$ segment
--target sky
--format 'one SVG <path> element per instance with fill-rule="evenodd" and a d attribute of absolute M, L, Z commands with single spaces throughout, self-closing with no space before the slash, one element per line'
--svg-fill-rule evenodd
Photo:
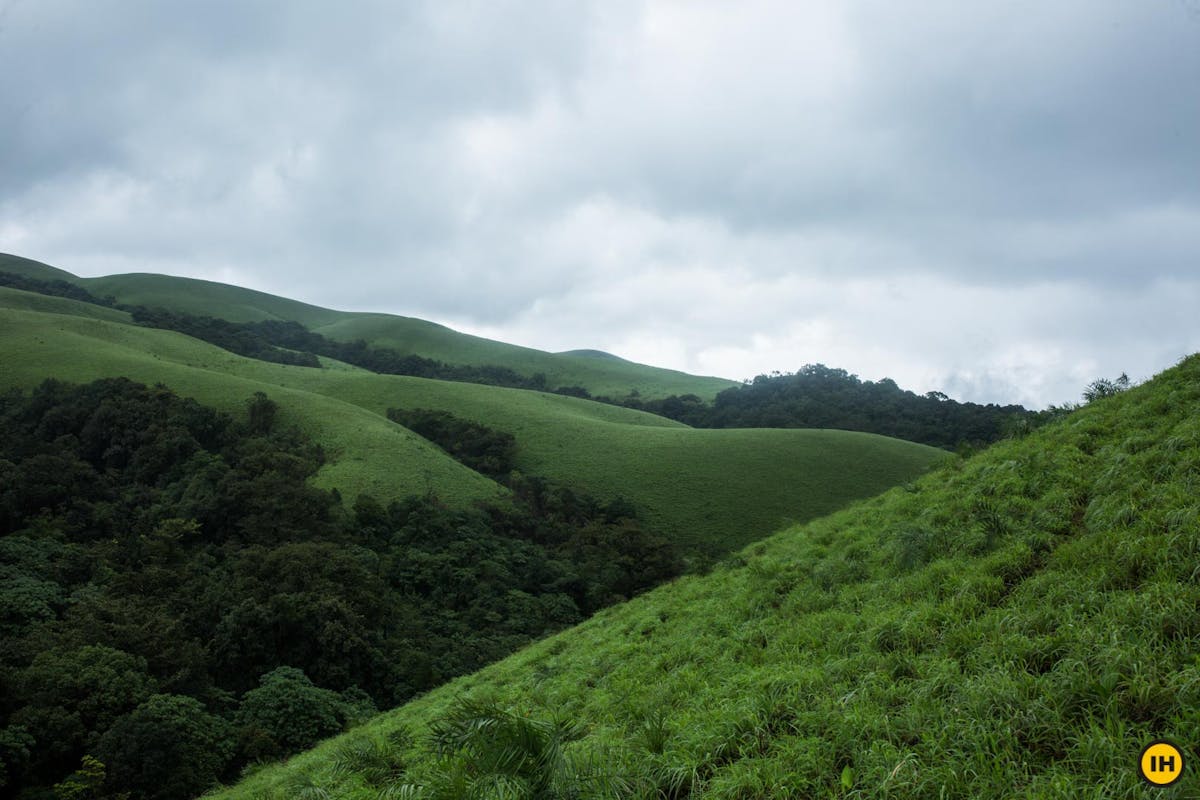
<path fill-rule="evenodd" d="M 1077 400 L 1090 379 L 1122 373 L 1142 381 L 1200 347 L 1200 0 L 885 0 L 688 2 L 450 0 L 340 3 L 0 0 L 0 248 L 84 275 L 155 272 L 225 281 L 339 309 L 384 311 L 438 321 L 464 331 L 546 350 L 598 348 L 644 363 L 737 379 L 819 363 L 966 400 L 1043 406 Z"/>

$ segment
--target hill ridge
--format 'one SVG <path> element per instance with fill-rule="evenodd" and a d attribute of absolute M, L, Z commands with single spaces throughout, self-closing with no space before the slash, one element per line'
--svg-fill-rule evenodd
<path fill-rule="evenodd" d="M 370 344 L 453 364 L 506 366 L 527 377 L 539 372 L 546 375 L 550 386 L 582 386 L 594 395 L 623 396 L 633 392 L 648 398 L 690 393 L 711 398 L 720 390 L 736 385 L 735 381 L 639 364 L 619 358 L 602 359 L 587 355 L 552 353 L 463 333 L 441 323 L 381 312 L 343 312 L 259 291 L 208 280 L 144 273 L 130 273 L 85 279 L 61 269 L 21 256 L 0 253 L 0 270 L 44 280 L 64 280 L 87 289 L 97 296 L 113 296 L 120 302 L 227 319 L 233 322 L 249 322 L 267 319 L 297 321 L 319 334 L 342 341 L 365 340 Z"/>

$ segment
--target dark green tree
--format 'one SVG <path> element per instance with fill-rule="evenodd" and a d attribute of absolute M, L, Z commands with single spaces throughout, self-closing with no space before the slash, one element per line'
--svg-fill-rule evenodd
<path fill-rule="evenodd" d="M 259 435 L 269 433 L 273 428 L 278 408 L 276 403 L 268 398 L 264 392 L 257 391 L 247 404 L 248 414 L 248 426 L 251 433 Z"/>
<path fill-rule="evenodd" d="M 196 796 L 212 786 L 222 773 L 232 754 L 233 748 L 228 723 L 206 711 L 199 701 L 191 697 L 156 694 L 120 720 L 101 738 L 96 756 L 108 766 L 110 780 L 131 791 L 135 800 L 185 800 Z"/>
<path fill-rule="evenodd" d="M 262 676 L 259 687 L 246 693 L 236 718 L 244 754 L 251 760 L 276 759 L 307 748 L 319 741 L 341 731 L 345 725 L 349 709 L 339 694 L 314 686 L 302 670 L 284 665 Z"/>
<path fill-rule="evenodd" d="M 52 766 L 50 762 L 77 763 L 87 747 L 112 726 L 119 717 L 131 711 L 152 694 L 155 684 L 147 674 L 145 660 L 113 648 L 101 645 L 88 645 L 72 649 L 55 648 L 37 655 L 29 666 L 20 675 L 15 689 L 24 706 L 11 718 L 35 738 L 34 767 Z"/>

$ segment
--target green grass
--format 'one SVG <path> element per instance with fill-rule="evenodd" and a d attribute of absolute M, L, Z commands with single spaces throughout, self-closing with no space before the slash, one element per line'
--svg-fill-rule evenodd
<path fill-rule="evenodd" d="M 812 430 L 697 430 L 651 414 L 569 397 L 529 391 L 399 376 L 382 376 L 343 365 L 321 370 L 279 365 L 243 358 L 179 334 L 89 319 L 12 309 L 0 314 L 0 355 L 5 361 L 4 384 L 29 386 L 48 376 L 79 382 L 121 374 L 143 382 L 163 382 L 181 394 L 226 408 L 236 408 L 255 391 L 265 391 L 334 457 L 318 477 L 323 486 L 336 486 L 349 501 L 364 491 L 386 500 L 434 489 L 447 501 L 461 504 L 503 492 L 499 486 L 462 467 L 385 417 L 388 407 L 441 409 L 514 434 L 518 441 L 517 469 L 604 498 L 626 496 L 642 510 L 649 525 L 690 549 L 726 553 L 776 529 L 789 520 L 806 520 L 915 477 L 946 454 L 933 448 L 869 434 Z M 78 303 L 40 297 L 43 308 L 70 313 Z M 24 293 L 0 295 L 1 305 Z"/>
<path fill-rule="evenodd" d="M 339 318 L 343 313 L 240 287 L 209 281 L 154 274 L 134 273 L 77 280 L 87 290 L 98 296 L 113 296 L 121 303 L 166 308 L 191 314 L 212 316 L 236 322 L 245 322 L 271 319 L 296 321 L 308 327 L 326 324 Z"/>
<path fill-rule="evenodd" d="M 915 477 L 946 454 L 935 449 L 870 434 L 815 430 L 696 430 L 650 415 L 582 400 L 535 392 L 411 378 L 351 373 L 288 372 L 277 377 L 285 385 L 303 387 L 306 391 L 330 394 L 382 414 L 388 406 L 439 409 L 515 434 L 518 443 L 517 468 L 528 474 L 539 475 L 601 497 L 627 496 L 643 509 L 652 525 L 688 546 L 724 552 L 751 542 L 793 520 L 807 520 Z"/>
<path fill-rule="evenodd" d="M 430 727 L 464 700 L 493 703 L 523 718 L 568 720 L 586 731 L 568 753 L 595 758 L 628 777 L 633 796 L 717 798 L 1091 798 L 1196 797 L 1200 683 L 1200 356 L 1194 356 L 1145 385 L 1100 401 L 1020 440 L 1003 442 L 967 460 L 955 460 L 909 485 L 750 546 L 706 576 L 684 577 L 435 691 L 282 765 L 260 768 L 218 798 L 265 800 L 287 796 L 280 788 L 301 779 L 337 798 L 377 798 L 382 785 L 337 755 L 366 740 L 382 741 L 392 763 L 406 764 L 405 782 L 426 783 L 440 770 L 430 744 Z M 1139 749 L 1155 738 L 1173 739 L 1191 758 L 1183 780 L 1168 790 L 1149 790 L 1135 772 Z"/>
<path fill-rule="evenodd" d="M 457 364 L 494 364 L 508 367 L 525 376 L 540 372 L 546 374 L 548 387 L 584 385 L 593 395 L 621 397 L 636 392 L 647 399 L 692 393 L 710 400 L 721 390 L 737 385 L 734 381 L 690 375 L 686 373 L 643 365 L 614 357 L 598 358 L 593 354 L 574 352 L 554 354 L 455 332 L 443 326 L 421 320 L 382 314 L 347 314 L 344 318 L 332 323 L 314 327 L 313 331 L 334 339 L 348 341 L 360 338 L 377 345 Z"/>
<path fill-rule="evenodd" d="M 648 399 L 690 393 L 709 399 L 737 383 L 725 379 L 700 376 L 638 364 L 614 357 L 598 358 L 595 350 L 555 354 L 464 334 L 428 321 L 380 313 L 356 313 L 331 310 L 248 289 L 207 281 L 152 274 L 129 274 L 83 279 L 63 270 L 13 255 L 0 254 L 0 269 L 44 280 L 67 280 L 101 297 L 110 295 L 124 303 L 166 308 L 196 315 L 205 315 L 241 322 L 271 319 L 297 321 L 318 333 L 344 342 L 364 338 L 368 343 L 459 365 L 500 365 L 527 376 L 540 372 L 546 374 L 549 387 L 584 385 L 592 394 L 622 397 L 635 390 Z"/>
<path fill-rule="evenodd" d="M 6 287 L 0 285 L 0 308 L 40 312 L 126 323 L 131 323 L 131 316 L 126 312 L 65 298 L 48 296 Z"/>
<path fill-rule="evenodd" d="M 10 254 L 0 253 L 0 270 L 40 280 L 61 280 L 73 283 L 79 283 L 82 279 L 64 270 L 33 260 Z"/>
<path fill-rule="evenodd" d="M 505 495 L 504 488 L 453 461 L 427 441 L 375 414 L 338 398 L 287 388 L 255 372 L 255 363 L 180 334 L 95 319 L 3 307 L 0 311 L 0 387 L 32 387 L 48 376 L 79 383 L 104 377 L 123 376 L 150 384 L 163 382 L 180 394 L 228 411 L 241 412 L 247 399 L 257 391 L 264 391 L 279 403 L 282 422 L 299 426 L 323 445 L 332 460 L 318 474 L 318 485 L 337 488 L 351 499 L 363 491 L 384 498 L 423 491 L 432 486 L 449 502 L 461 504 Z M 11 305 L 14 293 L 0 294 L 0 304 Z M 69 309 L 72 301 L 45 298 L 58 303 L 61 310 Z M 283 371 L 303 368 L 282 366 Z"/>

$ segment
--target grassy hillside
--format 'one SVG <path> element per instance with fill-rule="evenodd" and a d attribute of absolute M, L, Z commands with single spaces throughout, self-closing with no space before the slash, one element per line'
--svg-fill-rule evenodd
<path fill-rule="evenodd" d="M 351 498 L 362 492 L 389 498 L 397 494 L 421 493 L 433 485 L 452 504 L 501 496 L 505 491 L 495 483 L 456 463 L 423 439 L 377 415 L 340 399 L 287 388 L 256 372 L 256 363 L 182 335 L 96 319 L 66 315 L 79 304 L 56 298 L 43 298 L 43 312 L 13 309 L 12 304 L 25 305 L 24 292 L 7 291 L 0 295 L 0 387 L 19 386 L 32 387 L 48 376 L 80 383 L 103 377 L 125 376 L 144 383 L 165 383 L 180 394 L 228 411 L 240 411 L 255 391 L 264 391 L 280 404 L 283 423 L 298 425 L 326 448 L 332 462 L 321 469 L 317 482 L 324 487 L 336 487 Z M 62 313 L 43 313 L 52 304 Z"/>
<path fill-rule="evenodd" d="M 625 796 L 733 798 L 883 797 L 896 798 L 1087 798 L 1198 797 L 1195 759 L 1200 707 L 1200 356 L 1194 356 L 1143 386 L 1093 404 L 1021 440 L 1004 442 L 966 461 L 955 461 L 909 485 L 752 546 L 707 576 L 683 578 L 434 692 L 281 766 L 267 767 L 218 797 L 234 800 L 299 796 L 353 798 L 392 796 L 404 782 L 427 787 L 421 797 L 466 796 L 465 785 L 487 773 L 490 737 L 512 730 L 533 731 L 515 755 L 571 722 L 580 734 L 557 764 L 563 782 L 572 766 L 623 778 Z M 1140 749 L 1156 737 L 1175 740 L 1192 759 L 1181 782 L 1162 791 L 1145 788 L 1135 768 Z M 430 725 L 467 699 L 516 712 L 509 718 L 483 708 L 466 727 L 444 727 L 442 759 L 431 752 Z M 524 778 L 499 779 L 516 798 L 538 770 L 530 764 Z M 580 796 L 593 796 L 598 783 L 584 782 Z M 444 783 L 457 774 L 457 791 Z"/>
<path fill-rule="evenodd" d="M 121 303 L 168 308 L 196 315 L 206 315 L 242 322 L 268 319 L 293 320 L 310 327 L 327 324 L 338 319 L 342 313 L 253 290 L 215 282 L 154 274 L 135 273 L 76 280 L 97 296 L 113 296 Z"/>
<path fill-rule="evenodd" d="M 65 298 L 55 297 L 0 286 L 0 308 L 41 312 L 127 323 L 133 321 L 127 312 Z"/>
<path fill-rule="evenodd" d="M 644 511 L 649 525 L 689 548 L 721 552 L 745 545 L 791 520 L 806 520 L 915 477 L 945 454 L 932 448 L 868 434 L 811 430 L 696 430 L 651 414 L 559 395 L 399 376 L 385 376 L 345 367 L 319 370 L 274 364 L 243 358 L 179 334 L 70 315 L 81 303 L 34 296 L 45 314 L 11 308 L 0 313 L 0 356 L 7 366 L 0 378 L 4 385 L 33 385 L 48 375 L 79 382 L 120 374 L 147 383 L 164 382 L 178 392 L 225 409 L 241 405 L 254 391 L 264 391 L 280 403 L 286 415 L 323 444 L 333 459 L 319 474 L 320 485 L 337 487 L 350 501 L 362 491 L 386 500 L 434 489 L 447 501 L 460 504 L 503 492 L 502 487 L 467 470 L 384 416 L 389 407 L 441 409 L 514 434 L 518 441 L 517 468 L 603 498 L 626 496 Z M 0 305 L 26 305 L 25 292 L 10 291 L 0 296 Z"/>
<path fill-rule="evenodd" d="M 10 254 L 0 253 L 0 270 L 40 280 L 62 280 L 74 283 L 79 283 L 84 280 L 64 270 L 33 260 Z"/>
<path fill-rule="evenodd" d="M 0 270 L 44 280 L 65 280 L 79 285 L 98 296 L 112 296 L 123 303 L 166 308 L 195 315 L 207 315 L 239 322 L 273 319 L 297 321 L 318 333 L 344 342 L 362 338 L 369 343 L 454 364 L 504 366 L 526 376 L 544 372 L 550 387 L 581 385 L 595 395 L 625 396 L 634 390 L 646 398 L 692 393 L 708 399 L 736 383 L 725 379 L 698 376 L 638 364 L 617 358 L 597 359 L 592 352 L 555 354 L 463 334 L 432 322 L 387 314 L 334 311 L 256 291 L 208 281 L 151 274 L 129 274 L 83 279 L 65 271 L 18 256 L 0 254 Z"/>
<path fill-rule="evenodd" d="M 540 372 L 546 374 L 548 387 L 583 385 L 593 394 L 621 397 L 635 391 L 648 398 L 690 393 L 709 398 L 737 383 L 725 379 L 695 376 L 676 371 L 647 366 L 614 357 L 602 358 L 576 352 L 554 354 L 459 333 L 436 324 L 414 319 L 381 314 L 353 314 L 333 323 L 312 328 L 316 332 L 333 339 L 348 341 L 361 338 L 370 343 L 451 363 L 503 365 L 527 376 Z"/>

